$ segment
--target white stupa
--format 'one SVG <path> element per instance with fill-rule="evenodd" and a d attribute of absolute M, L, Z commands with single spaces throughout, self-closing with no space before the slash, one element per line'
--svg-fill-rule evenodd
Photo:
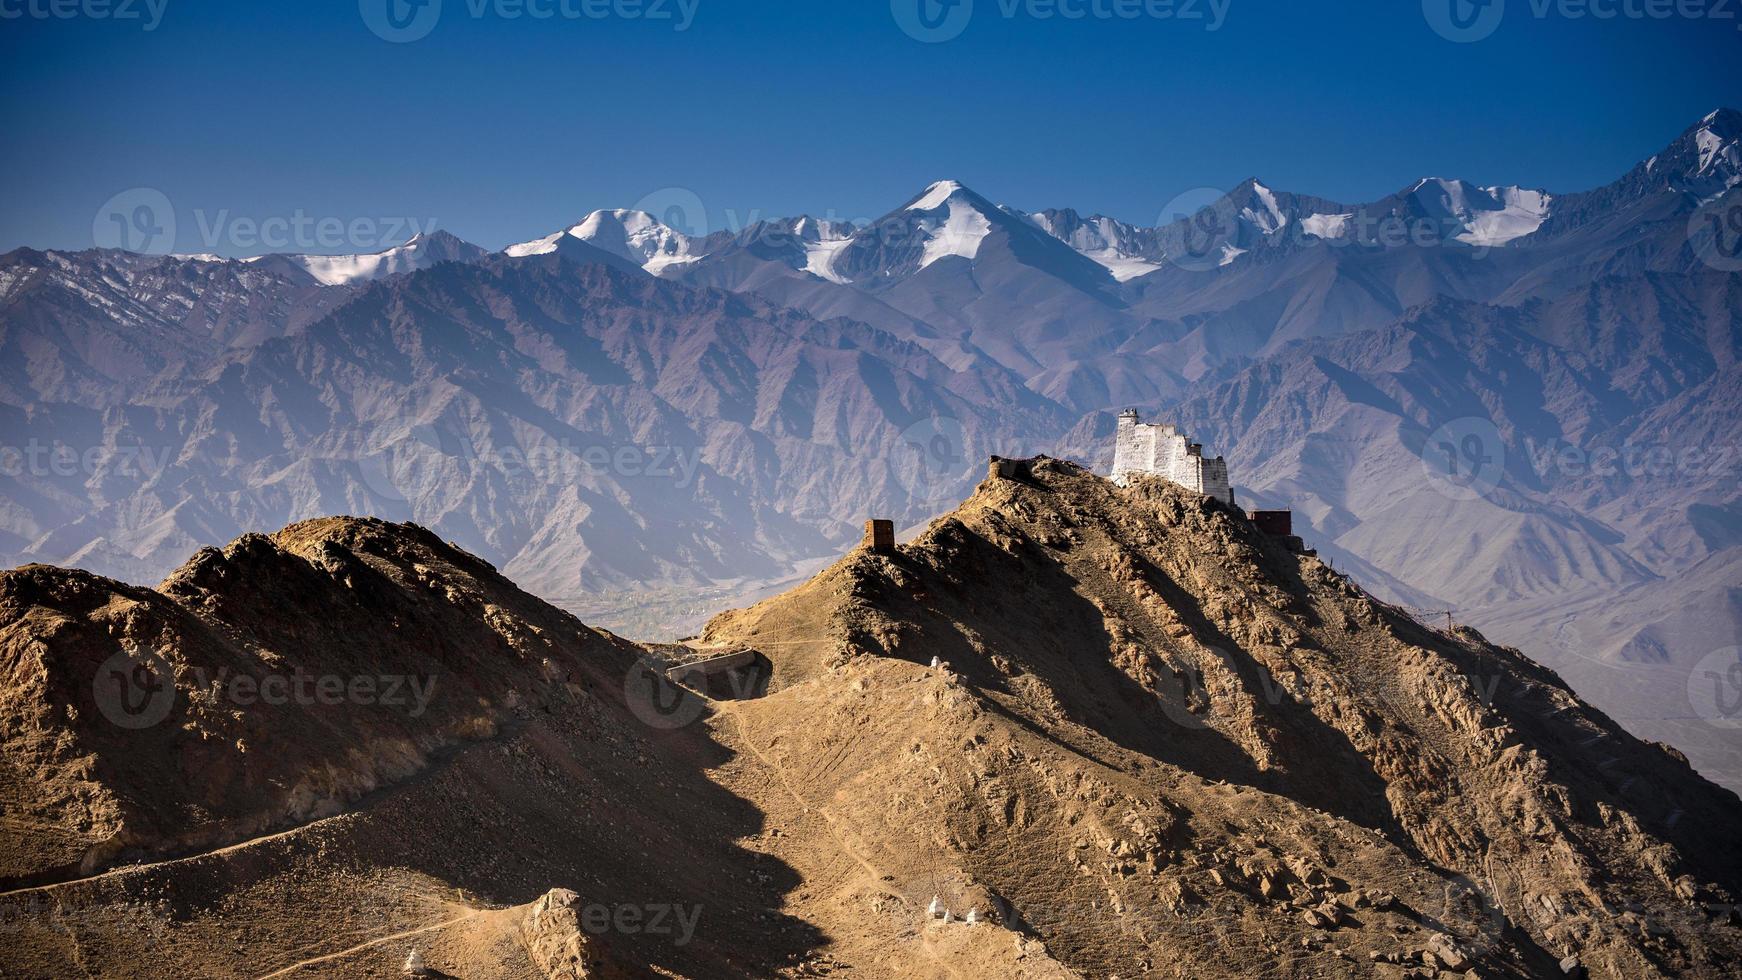
<path fill-rule="evenodd" d="M 947 918 L 948 913 L 939 896 L 935 895 L 928 907 L 927 912 L 928 916 L 934 918 L 944 917 Z"/>
<path fill-rule="evenodd" d="M 420 952 L 413 948 L 409 953 L 402 968 L 403 973 L 410 976 L 425 976 L 428 972 L 425 961 Z"/>

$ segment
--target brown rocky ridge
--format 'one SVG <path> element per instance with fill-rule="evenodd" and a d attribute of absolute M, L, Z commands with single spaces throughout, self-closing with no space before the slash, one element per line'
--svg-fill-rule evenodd
<path fill-rule="evenodd" d="M 420 527 L 341 517 L 310 521 L 201 552 L 154 590 L 39 565 L 0 574 L 1 976 L 397 976 L 413 951 L 432 975 L 463 977 L 1320 977 L 1729 976 L 1742 949 L 1734 898 L 1742 886 L 1742 800 L 1698 776 L 1673 749 L 1636 739 L 1573 695 L 1552 672 L 1466 628 L 1439 632 L 1374 599 L 1315 557 L 1294 553 L 1229 507 L 1150 478 L 1124 490 L 1067 462 L 1020 461 L 893 554 L 857 549 L 798 589 L 717 618 L 683 645 L 640 645 L 582 625 Z"/>

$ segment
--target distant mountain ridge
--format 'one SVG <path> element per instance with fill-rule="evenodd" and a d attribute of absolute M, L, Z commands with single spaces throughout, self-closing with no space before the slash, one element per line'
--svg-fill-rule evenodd
<path fill-rule="evenodd" d="M 1084 215 L 1068 207 L 1026 212 L 993 204 L 955 180 L 937 181 L 880 221 L 861 226 L 802 215 L 756 222 L 750 229 L 690 237 L 642 210 L 598 210 L 560 231 L 501 250 L 509 256 L 540 254 L 584 242 L 657 275 L 682 275 L 684 266 L 752 247 L 759 231 L 824 248 L 799 248 L 804 259 L 792 267 L 844 285 L 853 282 L 832 268 L 844 247 L 826 247 L 857 238 L 860 257 L 848 263 L 873 280 L 914 273 L 951 250 L 950 241 L 977 243 L 984 232 L 969 229 L 976 220 L 1001 225 L 1007 215 L 1025 221 L 1108 269 L 1120 281 L 1136 278 L 1182 251 L 1182 238 L 1196 213 L 1161 215 L 1167 219 L 1150 228 L 1098 214 Z M 1290 230 L 1303 237 L 1325 240 L 1360 240 L 1358 216 L 1405 216 L 1440 220 L 1451 232 L 1446 239 L 1481 248 L 1526 243 L 1535 233 L 1560 234 L 1592 220 L 1591 210 L 1615 211 L 1616 206 L 1661 191 L 1693 193 L 1705 201 L 1742 183 L 1742 112 L 1722 107 L 1703 117 L 1662 150 L 1610 185 L 1586 191 L 1555 193 L 1513 185 L 1481 187 L 1464 180 L 1431 176 L 1369 204 L 1347 204 L 1272 188 L 1250 177 L 1204 208 L 1236 216 L 1248 242 Z M 490 252 L 444 231 L 432 231 L 380 252 L 363 255 L 272 254 L 228 261 L 211 256 L 174 256 L 185 260 L 283 263 L 310 272 L 322 285 L 347 285 L 411 271 L 442 261 L 478 261 Z M 892 238 L 888 224 L 907 212 L 938 212 L 953 203 L 961 205 L 961 225 L 919 219 L 918 228 L 899 226 L 908 248 L 933 243 L 938 252 L 903 269 L 875 267 L 871 237 Z"/>
<path fill-rule="evenodd" d="M 1742 445 L 1735 386 L 1742 353 L 1742 279 L 1694 236 L 1713 209 L 1741 205 L 1738 113 L 1718 110 L 1608 186 L 1580 192 L 1427 178 L 1371 204 L 1349 204 L 1278 190 L 1252 178 L 1150 228 L 1058 208 L 1024 214 L 954 181 L 938 181 L 865 227 L 798 216 L 692 237 L 639 210 L 601 211 L 494 254 L 440 231 L 370 256 L 266 256 L 248 260 L 17 249 L 0 262 L 0 557 L 81 566 L 143 583 L 164 575 L 182 553 L 258 528 L 343 511 L 418 522 L 480 554 L 546 597 L 583 604 L 604 596 L 676 596 L 664 613 L 621 599 L 642 630 L 686 632 L 704 612 L 696 591 L 764 589 L 853 540 L 869 515 L 919 523 L 975 481 L 984 456 L 1051 450 L 1092 462 L 1108 451 L 1112 412 L 1132 405 L 1179 422 L 1228 461 L 1241 500 L 1295 508 L 1310 537 L 1389 597 L 1459 613 L 1552 663 L 1613 714 L 1684 747 L 1706 771 L 1742 786 L 1742 764 L 1717 729 L 1687 712 L 1684 684 L 1693 661 L 1742 637 L 1742 598 L 1732 584 L 1742 553 L 1742 497 L 1723 471 L 1675 472 L 1662 481 L 1571 472 L 1554 454 L 1635 445 L 1682 449 Z M 1472 419 L 1505 466 L 1485 495 L 1450 500 L 1424 469 L 1435 431 Z M 1650 683 L 1603 686 L 1640 663 L 1663 667 Z"/>

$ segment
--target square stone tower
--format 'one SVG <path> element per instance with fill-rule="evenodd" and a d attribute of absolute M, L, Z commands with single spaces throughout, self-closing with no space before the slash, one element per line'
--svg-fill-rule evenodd
<path fill-rule="evenodd" d="M 1204 458 L 1201 444 L 1191 442 L 1171 424 L 1144 423 L 1136 410 L 1125 410 L 1118 418 L 1114 463 L 1111 478 L 1123 487 L 1131 475 L 1144 474 L 1160 476 L 1194 491 L 1234 504 L 1227 466 L 1222 457 Z"/>
<path fill-rule="evenodd" d="M 892 520 L 883 519 L 866 520 L 862 547 L 875 554 L 895 554 L 895 534 Z"/>

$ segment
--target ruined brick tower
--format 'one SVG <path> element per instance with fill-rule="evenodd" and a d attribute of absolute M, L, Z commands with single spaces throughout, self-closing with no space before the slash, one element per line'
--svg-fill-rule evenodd
<path fill-rule="evenodd" d="M 862 547 L 875 554 L 893 555 L 895 551 L 895 538 L 893 521 L 885 519 L 866 520 Z"/>
<path fill-rule="evenodd" d="M 1209 460 L 1203 457 L 1201 444 L 1191 442 L 1171 424 L 1143 423 L 1135 410 L 1125 410 L 1118 418 L 1114 464 L 1111 478 L 1123 487 L 1131 475 L 1142 474 L 1157 475 L 1195 491 L 1234 504 L 1226 462 L 1220 455 Z"/>

